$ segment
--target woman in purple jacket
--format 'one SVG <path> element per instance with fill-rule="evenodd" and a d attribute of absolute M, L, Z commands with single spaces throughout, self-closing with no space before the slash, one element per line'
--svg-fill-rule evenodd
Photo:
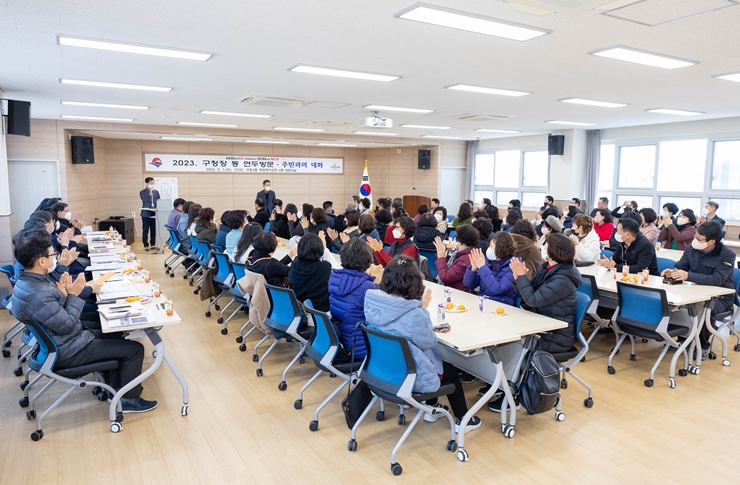
<path fill-rule="evenodd" d="M 365 343 L 358 322 L 365 322 L 364 307 L 366 291 L 378 288 L 376 283 L 380 281 L 382 273 L 382 267 L 373 264 L 373 252 L 368 244 L 358 238 L 344 243 L 340 252 L 341 263 L 343 268 L 332 272 L 329 282 L 329 294 L 330 310 L 334 324 L 338 327 L 340 334 L 340 342 L 348 352 L 352 351 L 354 342 L 355 359 L 361 359 L 365 357 L 366 351 Z"/>
<path fill-rule="evenodd" d="M 509 264 L 515 252 L 513 237 L 507 232 L 497 232 L 490 237 L 489 246 L 484 256 L 482 250 L 475 248 L 470 255 L 470 262 L 463 279 L 463 284 L 470 289 L 480 287 L 479 294 L 487 296 L 491 299 L 509 305 L 515 305 L 516 295 L 513 286 L 513 275 Z"/>

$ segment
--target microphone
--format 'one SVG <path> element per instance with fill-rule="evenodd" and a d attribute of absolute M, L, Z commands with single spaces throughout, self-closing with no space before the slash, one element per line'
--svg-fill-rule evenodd
<path fill-rule="evenodd" d="M 412 187 L 412 190 L 415 192 L 417 192 L 415 187 Z M 418 195 L 418 193 L 415 194 Z"/>

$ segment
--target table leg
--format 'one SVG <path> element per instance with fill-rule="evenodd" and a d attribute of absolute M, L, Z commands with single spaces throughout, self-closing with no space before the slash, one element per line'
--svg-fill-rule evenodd
<path fill-rule="evenodd" d="M 166 348 L 162 344 L 162 350 L 164 354 L 164 359 L 171 371 L 174 376 L 180 385 L 183 391 L 183 406 L 181 412 L 182 416 L 186 416 L 188 414 L 189 394 L 189 390 L 188 385 L 174 361 L 171 357 Z"/>
<path fill-rule="evenodd" d="M 676 367 L 678 359 L 692 342 L 694 339 L 698 338 L 698 333 L 705 312 L 705 308 L 697 314 L 693 315 L 696 311 L 695 307 L 689 307 L 689 313 L 693 324 L 687 338 L 679 346 L 672 358 L 669 370 L 669 379 L 675 379 Z"/>
<path fill-rule="evenodd" d="M 496 364 L 497 373 L 494 380 L 489 390 L 477 401 L 472 406 L 461 420 L 459 428 L 462 431 L 457 435 L 458 447 L 461 451 L 464 447 L 465 441 L 465 433 L 463 432 L 469 421 L 475 414 L 479 410 L 491 400 L 498 391 L 498 389 L 502 382 L 507 382 L 503 378 L 503 366 L 500 362 Z M 506 388 L 508 390 L 508 382 Z M 509 389 L 509 395 L 511 394 Z M 502 408 L 502 414 L 504 411 Z"/>
<path fill-rule="evenodd" d="M 154 363 L 145 371 L 136 378 L 121 388 L 112 398 L 109 409 L 109 416 L 112 426 L 116 419 L 116 408 L 118 403 L 124 394 L 145 380 L 155 372 L 159 367 L 164 359 L 165 351 L 161 338 L 155 347 L 156 353 L 156 357 Z M 131 334 L 128 338 L 133 338 L 136 334 Z"/>

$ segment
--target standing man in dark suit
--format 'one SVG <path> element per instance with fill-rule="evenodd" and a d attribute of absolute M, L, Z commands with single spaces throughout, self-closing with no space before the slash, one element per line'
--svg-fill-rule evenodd
<path fill-rule="evenodd" d="M 155 188 L 155 180 L 151 177 L 145 178 L 146 187 L 140 191 L 140 196 L 142 203 L 142 209 L 154 209 L 152 210 L 141 210 L 142 224 L 142 239 L 144 247 L 147 252 L 156 245 L 156 213 L 157 201 L 161 198 L 159 193 Z M 149 233 L 150 235 L 149 242 L 146 237 Z"/>
<path fill-rule="evenodd" d="M 263 180 L 263 190 L 257 193 L 256 198 L 262 199 L 264 202 L 264 207 L 268 215 L 272 213 L 274 206 L 274 201 L 276 198 L 275 192 L 271 191 L 271 180 Z"/>

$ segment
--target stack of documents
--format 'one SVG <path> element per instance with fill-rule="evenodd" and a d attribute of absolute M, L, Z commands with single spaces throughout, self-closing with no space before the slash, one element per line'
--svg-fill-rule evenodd
<path fill-rule="evenodd" d="M 103 284 L 100 292 L 98 295 L 100 299 L 117 299 L 126 298 L 132 296 L 140 296 L 139 292 L 134 287 L 129 281 L 108 281 Z"/>

